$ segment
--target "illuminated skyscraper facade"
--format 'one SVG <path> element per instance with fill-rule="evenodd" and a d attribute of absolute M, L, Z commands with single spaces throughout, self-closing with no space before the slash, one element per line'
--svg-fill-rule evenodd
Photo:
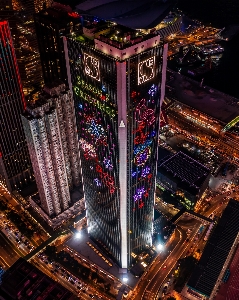
<path fill-rule="evenodd" d="M 42 208 L 51 217 L 58 215 L 69 208 L 71 204 L 70 191 L 76 186 L 80 186 L 80 176 L 79 153 L 76 129 L 74 105 L 71 92 L 65 88 L 65 84 L 58 84 L 49 88 L 45 87 L 45 91 L 39 95 L 39 99 L 33 104 L 27 106 L 26 111 L 22 117 L 23 124 L 29 150 L 34 171 Z"/>
<path fill-rule="evenodd" d="M 95 241 L 103 246 L 116 260 L 122 268 L 126 268 L 132 263 L 132 253 L 138 254 L 152 244 L 153 213 L 155 193 L 155 182 L 157 155 L 160 107 L 164 94 L 167 50 L 167 45 L 162 44 L 159 36 L 153 34 L 147 35 L 140 35 L 138 31 L 113 24 L 106 24 L 104 29 L 101 23 L 101 34 L 96 33 L 97 29 L 91 27 L 82 29 L 86 35 L 64 38 L 64 42 L 68 49 L 66 53 L 66 61 L 68 65 L 69 86 L 74 90 L 77 123 L 82 164 L 82 171 L 86 205 L 89 234 Z M 92 33 L 98 37 L 88 39 Z M 112 38 L 117 35 L 118 40 Z"/>
<path fill-rule="evenodd" d="M 29 155 L 20 116 L 23 112 L 25 107 L 25 102 L 14 49 L 9 27 L 7 20 L 2 22 L 0 22 L 0 138 L 0 171 L 1 179 L 10 190 L 23 187 L 33 179 L 32 174 L 32 169 Z"/>

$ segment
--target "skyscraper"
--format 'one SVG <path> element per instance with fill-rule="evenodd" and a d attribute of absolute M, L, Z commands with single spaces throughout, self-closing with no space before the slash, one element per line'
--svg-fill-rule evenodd
<path fill-rule="evenodd" d="M 10 190 L 22 187 L 33 179 L 32 168 L 22 125 L 20 114 L 23 113 L 25 106 L 25 102 L 14 49 L 9 27 L 7 20 L 0 22 L 0 138 L 0 173 L 1 179 L 8 188 Z"/>
<path fill-rule="evenodd" d="M 73 33 L 64 38 L 68 74 L 70 88 L 74 90 L 76 112 L 80 149 L 82 160 L 82 171 L 87 213 L 88 229 L 91 238 L 97 243 L 102 245 L 116 260 L 122 268 L 126 268 L 132 263 L 132 255 L 137 254 L 152 245 L 153 214 L 155 193 L 155 182 L 157 155 L 160 107 L 164 94 L 167 52 L 167 44 L 163 45 L 158 34 L 144 34 L 140 31 L 117 25 L 113 23 L 94 20 L 82 29 L 84 34 Z"/>
<path fill-rule="evenodd" d="M 78 14 L 68 10 L 68 8 L 62 5 L 55 3 L 54 6 L 41 11 L 34 16 L 35 21 L 35 25 L 38 42 L 41 61 L 42 67 L 43 77 L 45 84 L 50 83 L 58 78 L 67 84 L 67 75 L 63 41 L 62 39 L 63 35 L 65 35 L 77 30 L 81 26 Z"/>
<path fill-rule="evenodd" d="M 29 150 L 34 171 L 42 208 L 51 218 L 68 209 L 71 203 L 70 192 L 74 186 L 80 186 L 80 173 L 78 144 L 76 130 L 74 105 L 71 92 L 65 88 L 65 84 L 59 83 L 46 87 L 35 103 L 28 105 L 22 119 Z"/>

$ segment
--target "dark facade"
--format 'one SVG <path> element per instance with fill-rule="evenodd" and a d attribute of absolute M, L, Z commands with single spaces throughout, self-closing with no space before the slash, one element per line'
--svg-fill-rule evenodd
<path fill-rule="evenodd" d="M 2 281 L 0 285 L 0 293 L 3 298 L 2 299 L 12 300 L 19 299 L 47 299 L 70 300 L 74 300 L 78 298 L 72 294 L 72 293 L 58 283 L 54 281 L 35 267 L 28 262 L 23 259 L 24 258 L 20 258 L 2 275 Z"/>
<path fill-rule="evenodd" d="M 1 179 L 10 190 L 23 187 L 30 182 L 33 178 L 32 168 L 23 129 L 21 122 L 20 114 L 23 113 L 25 106 L 25 101 L 18 69 L 15 53 L 9 27 L 7 20 L 2 22 L 0 22 L 0 101 L 0 170 Z"/>
<path fill-rule="evenodd" d="M 227 267 L 238 245 L 239 219 L 239 202 L 231 198 L 221 217 L 211 235 L 208 241 L 203 253 L 190 278 L 187 285 L 189 288 L 205 299 L 213 299 L 225 273 Z"/>
<path fill-rule="evenodd" d="M 137 40 L 131 37 L 136 33 L 132 31 L 129 35 L 132 39 L 131 43 L 111 44 L 107 37 L 100 37 L 87 42 L 87 38 L 76 36 L 63 39 L 67 45 L 66 61 L 70 63 L 68 69 L 71 73 L 69 85 L 74 91 L 77 123 L 81 156 L 83 181 L 87 211 L 88 229 L 90 236 L 110 253 L 122 268 L 127 268 L 132 262 L 131 256 L 132 252 L 139 253 L 152 245 L 152 232 L 158 138 L 160 105 L 164 92 L 167 45 L 163 46 L 158 35 L 149 35 Z M 118 31 L 124 30 L 120 27 Z M 106 30 L 101 26 L 102 31 Z"/>
<path fill-rule="evenodd" d="M 42 66 L 43 78 L 46 85 L 58 79 L 62 80 L 66 84 L 68 83 L 67 78 L 66 64 L 65 60 L 63 40 L 62 39 L 63 35 L 69 34 L 74 31 L 78 31 L 81 26 L 80 21 L 80 17 L 77 13 L 73 13 L 64 9 L 64 6 L 58 6 L 54 7 L 50 7 L 40 12 L 34 16 L 35 21 L 35 25 L 39 49 Z"/>

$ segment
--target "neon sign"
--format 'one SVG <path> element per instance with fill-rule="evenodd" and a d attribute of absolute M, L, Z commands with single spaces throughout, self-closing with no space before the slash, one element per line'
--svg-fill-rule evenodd
<path fill-rule="evenodd" d="M 99 60 L 96 58 L 86 53 L 84 53 L 84 54 L 85 72 L 87 76 L 88 76 L 98 81 L 100 81 L 100 75 L 99 64 Z"/>
<path fill-rule="evenodd" d="M 154 68 L 155 62 L 155 56 L 153 56 L 143 61 L 138 64 L 138 85 L 139 85 L 148 81 L 154 78 L 155 74 Z"/>

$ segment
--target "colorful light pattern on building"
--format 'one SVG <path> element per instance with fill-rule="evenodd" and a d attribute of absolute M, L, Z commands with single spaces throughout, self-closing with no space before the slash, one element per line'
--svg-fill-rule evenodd
<path fill-rule="evenodd" d="M 84 59 L 85 71 L 86 75 L 87 75 L 94 79 L 98 81 L 100 81 L 100 76 L 99 63 L 99 59 L 95 58 L 95 57 L 90 55 L 86 53 L 84 53 Z"/>
<path fill-rule="evenodd" d="M 75 85 L 74 90 L 77 96 L 81 97 L 82 99 L 95 106 L 100 110 L 101 110 L 107 114 L 111 117 L 113 118 L 116 116 L 116 112 L 115 109 L 110 107 L 111 106 L 106 106 L 104 102 L 102 104 L 102 100 L 99 100 L 92 97 L 88 94 L 87 93 L 82 91 L 77 85 L 76 87 Z"/>
<path fill-rule="evenodd" d="M 104 184 L 108 187 L 111 194 L 115 192 L 115 185 L 113 176 L 109 175 L 108 173 L 103 171 L 102 167 L 100 165 L 96 165 L 96 170 L 98 173 L 100 177 L 100 178 Z"/>
<path fill-rule="evenodd" d="M 143 61 L 138 64 L 138 85 L 142 84 L 154 78 L 155 74 L 155 68 L 154 70 L 155 62 L 155 56 L 153 56 Z"/>
<path fill-rule="evenodd" d="M 150 131 L 150 127 L 154 128 L 154 124 L 156 119 L 155 114 L 153 109 L 147 107 L 147 99 L 142 98 L 135 108 L 135 118 L 137 121 L 137 127 L 134 131 L 135 136 L 134 141 L 134 151 L 133 149 L 134 157 L 134 163 L 138 168 L 132 172 L 132 177 L 137 177 L 138 182 L 146 179 L 149 184 L 152 177 L 151 168 L 145 165 L 150 158 L 152 151 L 151 146 L 152 148 L 153 139 L 156 134 L 155 130 Z M 148 191 L 143 187 L 142 187 L 137 189 L 137 190 L 133 197 L 134 201 L 138 203 L 138 208 L 143 208 L 144 206 L 143 197 L 146 198 L 148 197 Z M 148 94 L 150 98 L 149 101 L 154 99 L 153 97 L 156 95 L 157 89 L 156 85 L 153 84 L 148 90 Z M 132 91 L 131 96 L 135 100 L 140 94 Z"/>
<path fill-rule="evenodd" d="M 105 156 L 103 162 L 105 166 L 105 168 L 106 168 L 110 170 L 114 169 L 113 168 L 113 164 L 112 166 L 110 159 L 107 159 Z"/>
<path fill-rule="evenodd" d="M 94 145 L 92 145 L 82 138 L 79 141 L 80 147 L 82 148 L 84 155 L 84 156 L 87 160 L 90 159 L 96 159 L 97 157 L 95 148 L 92 146 Z"/>

